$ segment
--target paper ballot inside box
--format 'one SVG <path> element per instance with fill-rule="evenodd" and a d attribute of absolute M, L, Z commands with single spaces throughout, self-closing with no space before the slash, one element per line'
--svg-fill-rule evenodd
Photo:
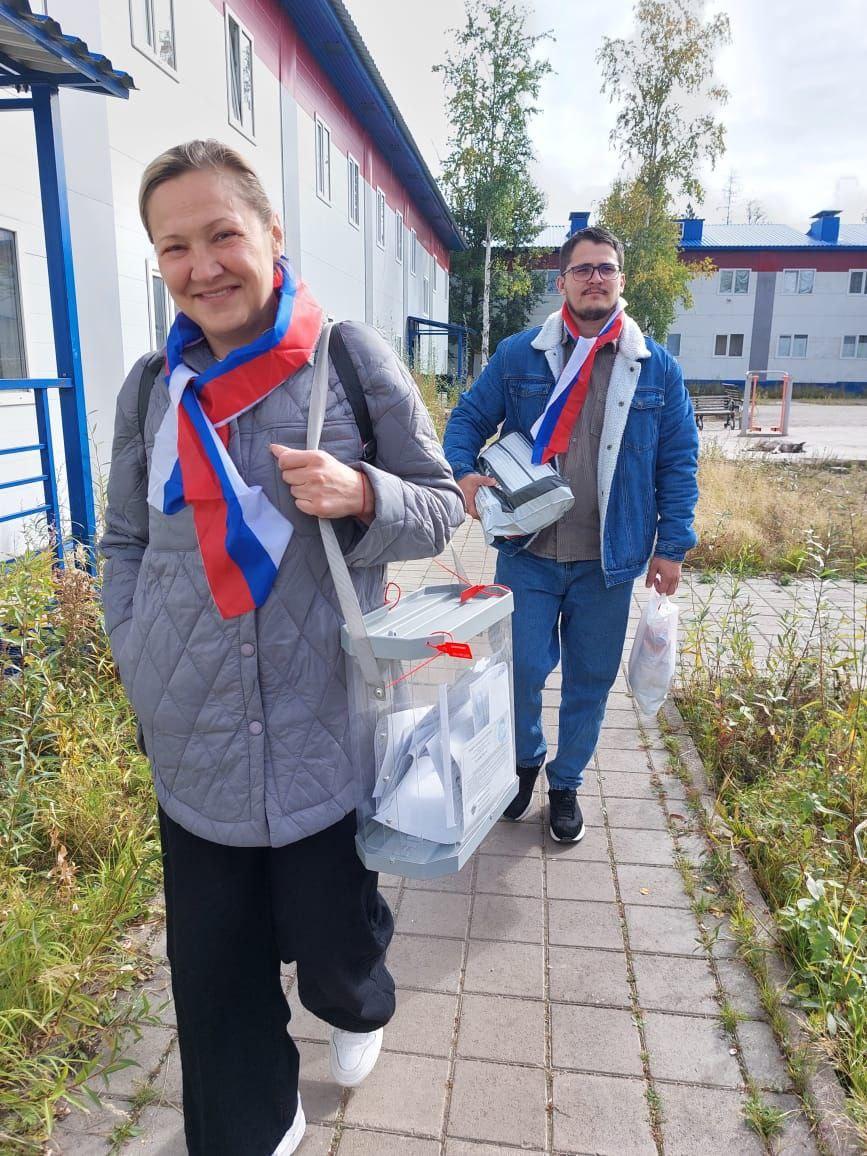
<path fill-rule="evenodd" d="M 384 717 L 376 739 L 386 742 L 373 794 L 378 803 L 372 818 L 393 830 L 443 844 L 457 843 L 493 805 L 514 777 L 514 762 L 509 673 L 507 665 L 482 659 L 451 687 L 440 686 L 438 703 L 425 711 L 403 710 Z"/>
<path fill-rule="evenodd" d="M 533 464 L 532 459 L 532 442 L 515 430 L 488 446 L 479 455 L 480 467 L 498 483 L 495 487 L 479 487 L 475 500 L 481 523 L 489 542 L 498 537 L 522 536 L 535 533 L 558 520 L 574 503 L 574 496 L 566 480 L 549 464 Z"/>

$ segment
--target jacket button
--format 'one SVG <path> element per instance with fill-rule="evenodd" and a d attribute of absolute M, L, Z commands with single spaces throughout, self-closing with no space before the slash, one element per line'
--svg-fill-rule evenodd
<path fill-rule="evenodd" d="M 612 448 L 612 444 L 608 444 L 606 447 L 606 448 L 609 452 Z"/>
<path fill-rule="evenodd" d="M 624 405 L 624 400 L 623 402 L 622 400 L 618 402 L 619 407 L 623 407 Z"/>
<path fill-rule="evenodd" d="M 250 643 L 243 643 L 241 646 L 241 654 L 245 657 L 249 657 L 254 655 L 255 651 L 255 646 Z"/>
<path fill-rule="evenodd" d="M 252 721 L 249 725 L 249 732 L 253 735 L 257 736 L 262 734 L 263 730 L 263 724 L 259 721 Z"/>

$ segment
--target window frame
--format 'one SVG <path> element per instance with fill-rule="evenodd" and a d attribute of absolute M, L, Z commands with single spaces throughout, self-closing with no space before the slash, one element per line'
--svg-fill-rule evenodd
<path fill-rule="evenodd" d="M 175 12 L 175 0 L 170 0 L 172 45 L 175 62 L 173 66 L 164 61 L 159 55 L 154 46 L 149 43 L 146 37 L 142 40 L 139 35 L 137 24 L 136 7 L 145 7 L 152 13 L 155 0 L 128 0 L 128 6 L 130 21 L 130 40 L 133 48 L 179 84 L 177 42 Z M 45 7 L 43 2 L 42 9 L 44 15 Z"/>
<path fill-rule="evenodd" d="M 347 204 L 348 220 L 353 227 L 360 230 L 361 224 L 361 180 L 359 163 L 351 153 L 347 153 L 347 195 L 348 199 Z M 355 196 L 355 216 L 353 216 L 353 183 Z"/>
<path fill-rule="evenodd" d="M 846 334 L 841 337 L 840 358 L 846 360 L 863 360 L 867 359 L 867 333 L 861 333 L 857 334 Z M 846 340 L 853 342 L 853 351 L 851 355 L 848 355 L 844 352 Z M 861 356 L 858 351 L 863 348 L 864 352 Z"/>
<path fill-rule="evenodd" d="M 154 293 L 154 280 L 158 279 L 162 284 L 166 309 L 167 335 L 176 315 L 176 309 L 171 295 L 168 290 L 156 260 L 149 257 L 146 261 L 146 280 L 148 304 L 148 326 L 152 352 L 157 352 L 162 347 L 156 343 L 156 305 Z"/>
<path fill-rule="evenodd" d="M 21 270 L 19 235 L 17 231 L 0 218 L 0 230 L 10 235 L 13 255 L 13 267 L 15 276 L 13 286 L 16 296 L 18 309 L 17 324 L 23 371 L 21 377 L 26 379 L 29 375 L 27 336 L 25 320 L 26 316 Z M 28 390 L 0 391 L 0 407 L 18 405 L 29 402 L 32 396 Z"/>
<path fill-rule="evenodd" d="M 718 294 L 726 296 L 748 296 L 750 291 L 751 277 L 752 270 L 748 267 L 743 267 L 737 268 L 733 267 L 719 270 L 720 278 L 719 276 Z M 740 273 L 747 273 L 747 285 L 745 290 L 737 290 L 737 275 Z M 722 285 L 723 277 L 727 274 L 731 274 L 731 285 L 729 289 L 724 289 Z"/>
<path fill-rule="evenodd" d="M 422 289 L 422 311 L 423 315 L 429 318 L 432 312 L 431 305 L 431 283 L 429 274 L 425 273 L 423 276 Z"/>
<path fill-rule="evenodd" d="M 332 149 L 331 131 L 329 125 L 319 114 L 315 112 L 314 117 L 314 175 L 316 196 L 327 205 L 333 206 L 333 188 L 331 155 Z M 323 178 L 327 177 L 327 197 L 325 188 L 320 188 L 320 131 L 324 142 L 327 138 L 327 158 L 324 150 L 322 156 L 326 158 L 323 168 Z"/>
<path fill-rule="evenodd" d="M 252 34 L 243 22 L 229 6 L 224 5 L 224 32 L 226 67 L 226 84 L 228 119 L 229 125 L 251 142 L 256 143 L 255 129 L 256 119 L 255 75 L 251 77 L 252 97 L 252 106 L 251 111 L 252 125 L 248 128 L 243 122 L 243 61 L 239 58 L 239 66 L 242 70 L 239 76 L 241 103 L 241 117 L 240 121 L 235 117 L 232 102 L 231 53 L 231 41 L 230 22 L 234 22 L 239 31 L 239 46 L 243 48 L 242 37 L 246 36 L 250 44 L 251 70 L 255 63 L 255 41 Z"/>
<path fill-rule="evenodd" d="M 438 292 L 438 275 L 439 269 L 437 260 L 435 255 L 431 254 L 431 290 L 434 295 Z"/>
<path fill-rule="evenodd" d="M 404 215 L 400 210 L 396 210 L 395 219 L 395 258 L 398 264 L 403 264 L 404 244 Z"/>
<path fill-rule="evenodd" d="M 714 357 L 744 357 L 744 351 L 745 333 L 724 333 L 714 335 Z M 735 353 L 731 352 L 731 339 L 738 336 L 741 340 L 741 349 L 739 353 Z M 720 338 L 724 338 L 726 345 L 725 352 L 721 353 L 717 352 L 717 344 Z"/>
<path fill-rule="evenodd" d="M 867 267 L 860 269 L 849 269 L 848 275 L 847 295 L 856 296 L 862 296 L 867 294 Z M 861 289 L 853 291 L 851 287 L 852 278 L 854 274 L 861 274 Z"/>
<path fill-rule="evenodd" d="M 376 186 L 375 217 L 375 238 L 377 246 L 384 251 L 386 249 L 387 227 L 387 205 L 385 193 L 380 186 Z"/>
<path fill-rule="evenodd" d="M 808 358 L 809 354 L 809 334 L 802 334 L 793 333 L 789 334 L 778 334 L 776 357 L 781 358 L 788 358 L 800 360 L 804 360 Z M 804 345 L 804 349 L 803 353 L 795 353 L 795 341 L 803 339 Z M 781 352 L 781 344 L 784 340 L 789 342 L 789 352 Z"/>
<path fill-rule="evenodd" d="M 411 227 L 410 234 L 410 274 L 417 277 L 417 250 L 418 246 L 417 233 L 415 229 Z"/>
<path fill-rule="evenodd" d="M 781 293 L 784 295 L 799 296 L 803 296 L 812 295 L 814 291 L 816 270 L 815 268 L 799 268 L 787 268 L 782 270 L 783 278 Z M 809 290 L 801 290 L 801 275 L 805 273 L 809 273 L 813 276 L 810 285 Z M 786 289 L 786 275 L 794 275 L 795 279 L 795 289 Z"/>

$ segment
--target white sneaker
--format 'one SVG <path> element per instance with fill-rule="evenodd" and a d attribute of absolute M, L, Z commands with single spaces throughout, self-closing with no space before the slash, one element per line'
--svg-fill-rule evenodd
<path fill-rule="evenodd" d="M 333 1028 L 331 1036 L 330 1051 L 330 1068 L 331 1074 L 336 1083 L 344 1087 L 356 1087 L 364 1080 L 374 1067 L 380 1052 L 383 1040 L 383 1028 L 369 1033 L 355 1033 Z"/>
<path fill-rule="evenodd" d="M 306 1128 L 306 1122 L 299 1095 L 297 1108 L 293 1124 L 284 1136 L 272 1156 L 289 1156 L 297 1151 L 302 1141 Z"/>

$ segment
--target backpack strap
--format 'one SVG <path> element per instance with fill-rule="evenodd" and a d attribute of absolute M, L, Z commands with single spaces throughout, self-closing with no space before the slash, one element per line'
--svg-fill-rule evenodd
<path fill-rule="evenodd" d="M 163 353 L 155 353 L 150 355 L 145 364 L 140 378 L 138 390 L 138 425 L 140 436 L 144 442 L 145 423 L 154 384 L 165 364 L 165 358 Z"/>
<path fill-rule="evenodd" d="M 351 407 L 362 440 L 362 449 L 361 460 L 369 464 L 376 460 L 377 446 L 366 398 L 357 370 L 347 349 L 339 324 L 332 324 L 329 339 L 329 355 L 337 373 Z"/>

